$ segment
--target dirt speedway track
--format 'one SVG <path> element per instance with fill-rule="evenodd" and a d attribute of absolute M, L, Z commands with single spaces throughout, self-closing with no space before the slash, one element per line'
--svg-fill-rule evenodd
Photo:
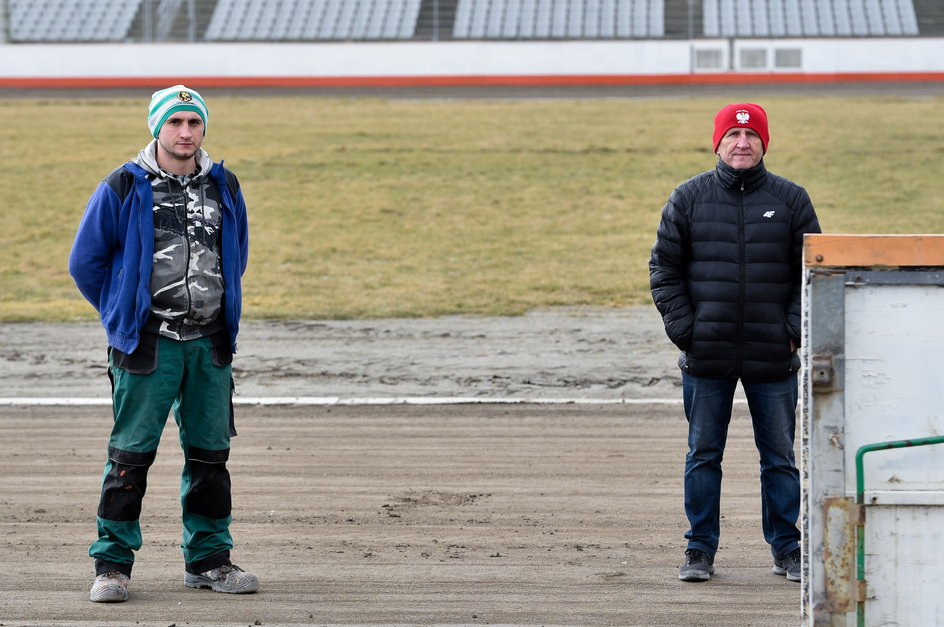
<path fill-rule="evenodd" d="M 233 452 L 235 562 L 259 574 L 262 590 L 255 595 L 231 596 L 185 588 L 179 548 L 178 481 L 181 455 L 172 418 L 151 474 L 142 519 L 146 544 L 139 554 L 128 603 L 95 605 L 86 598 L 93 575 L 86 549 L 91 541 L 110 407 L 0 406 L 0 624 L 5 625 L 160 625 L 437 624 L 586 625 L 797 625 L 800 621 L 800 586 L 771 573 L 771 559 L 760 533 L 758 468 L 745 407 L 737 405 L 728 446 L 721 543 L 715 577 L 708 583 L 688 584 L 676 580 L 676 568 L 684 549 L 681 474 L 685 445 L 685 424 L 675 405 L 467 405 L 421 406 L 239 406 Z"/>

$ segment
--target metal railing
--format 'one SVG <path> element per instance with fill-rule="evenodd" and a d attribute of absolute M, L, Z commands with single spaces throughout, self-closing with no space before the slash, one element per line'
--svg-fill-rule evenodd
<path fill-rule="evenodd" d="M 864 501 L 865 487 L 864 456 L 871 452 L 901 448 L 917 447 L 944 443 L 944 436 L 929 437 L 890 441 L 869 444 L 861 446 L 857 451 L 855 460 L 856 470 L 856 504 L 860 507 L 867 505 Z M 867 596 L 867 588 L 865 554 L 865 533 L 866 517 L 864 509 L 856 525 L 856 572 L 857 588 L 856 613 L 857 627 L 865 627 L 865 607 Z"/>

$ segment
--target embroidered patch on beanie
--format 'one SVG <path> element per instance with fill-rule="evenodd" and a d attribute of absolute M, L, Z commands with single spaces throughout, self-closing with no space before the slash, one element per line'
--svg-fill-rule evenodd
<path fill-rule="evenodd" d="M 161 128 L 168 118 L 174 113 L 180 111 L 191 111 L 197 113 L 203 121 L 205 135 L 208 118 L 208 111 L 204 101 L 198 92 L 183 85 L 176 85 L 155 92 L 152 96 L 148 112 L 148 125 L 153 137 L 157 138 Z"/>
<path fill-rule="evenodd" d="M 750 128 L 756 132 L 760 138 L 763 145 L 764 154 L 766 153 L 769 140 L 768 121 L 766 112 L 760 105 L 749 103 L 739 103 L 725 106 L 717 114 L 714 121 L 713 146 L 713 151 L 717 151 L 719 143 L 727 131 L 735 127 L 743 127 Z"/>

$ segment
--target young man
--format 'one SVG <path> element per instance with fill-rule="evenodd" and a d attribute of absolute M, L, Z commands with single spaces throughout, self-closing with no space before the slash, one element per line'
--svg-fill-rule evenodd
<path fill-rule="evenodd" d="M 796 420 L 798 356 L 796 350 L 800 342 L 801 268 L 803 234 L 820 232 L 819 222 L 805 189 L 766 170 L 763 159 L 769 144 L 767 115 L 763 108 L 750 102 L 723 106 L 714 119 L 713 147 L 719 158 L 715 169 L 698 175 L 676 187 L 665 205 L 649 263 L 652 294 L 670 340 L 682 351 L 679 362 L 682 373 L 684 409 L 689 425 L 684 481 L 685 508 L 690 524 L 684 561 L 678 573 L 682 581 L 702 581 L 710 579 L 719 542 L 722 460 L 735 390 L 739 380 L 748 400 L 761 467 L 762 528 L 774 558 L 773 572 L 800 582 L 801 565 L 797 521 L 800 504 L 800 483 L 793 452 Z"/>
<path fill-rule="evenodd" d="M 142 545 L 139 519 L 149 466 L 153 463 L 168 414 L 173 409 L 185 458 L 181 484 L 185 585 L 230 593 L 256 592 L 259 580 L 230 562 L 231 484 L 226 466 L 233 429 L 231 365 L 241 313 L 241 277 L 247 267 L 248 243 L 246 208 L 236 177 L 202 149 L 209 111 L 199 93 L 180 84 L 154 93 L 148 110 L 148 125 L 154 139 L 135 158 L 112 171 L 92 194 L 78 229 L 69 260 L 69 270 L 83 296 L 98 310 L 107 335 L 114 418 L 97 515 L 98 538 L 89 549 L 97 573 L 89 598 L 97 603 L 126 601 L 135 553 Z"/>

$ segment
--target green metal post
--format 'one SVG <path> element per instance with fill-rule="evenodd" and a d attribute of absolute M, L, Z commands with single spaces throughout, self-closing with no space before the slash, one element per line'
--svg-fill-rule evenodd
<path fill-rule="evenodd" d="M 944 436 L 929 437 L 882 442 L 864 445 L 859 448 L 856 454 L 856 483 L 857 487 L 856 502 L 859 506 L 864 506 L 864 455 L 870 452 L 900 448 L 907 448 L 944 443 Z M 857 558 L 856 577 L 860 590 L 865 588 L 865 552 L 864 545 L 865 531 L 863 515 L 856 527 Z M 863 594 L 859 594 L 857 600 L 856 616 L 858 627 L 865 627 L 865 602 Z"/>

